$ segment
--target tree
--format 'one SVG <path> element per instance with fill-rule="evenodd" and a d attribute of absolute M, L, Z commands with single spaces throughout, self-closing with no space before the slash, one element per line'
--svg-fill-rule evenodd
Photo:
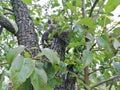
<path fill-rule="evenodd" d="M 118 90 L 119 89 L 120 69 L 119 71 L 120 66 L 119 57 L 119 48 L 120 44 L 119 39 L 119 20 L 112 20 L 114 15 L 115 14 L 111 12 L 119 5 L 120 1 L 116 0 L 113 4 L 113 0 L 105 0 L 101 1 L 97 0 L 90 0 L 85 2 L 85 0 L 62 0 L 62 7 L 57 0 L 53 0 L 48 1 L 47 5 L 41 7 L 38 2 L 40 1 L 36 0 L 12 0 L 4 2 L 3 0 L 0 5 L 1 5 L 0 22 L 1 27 L 0 28 L 0 38 L 1 42 L 0 45 L 1 53 L 0 58 L 1 62 L 0 64 L 1 68 L 2 72 L 0 78 L 1 79 L 0 84 L 1 89 L 6 90 L 30 90 L 34 88 L 34 90 L 78 90 L 82 89 L 89 90 L 101 88 L 105 88 L 110 90 L 114 89 Z M 54 24 L 51 28 L 51 23 L 44 21 L 49 18 L 53 20 Z M 57 7 L 57 9 L 51 14 L 49 14 L 49 8 L 53 9 Z M 10 79 L 8 83 L 5 83 L 5 76 Z M 46 14 L 42 15 L 42 10 L 46 10 Z M 42 42 L 39 42 L 42 37 Z M 2 67 L 6 68 L 2 70 Z M 42 49 L 41 45 L 44 47 Z"/>

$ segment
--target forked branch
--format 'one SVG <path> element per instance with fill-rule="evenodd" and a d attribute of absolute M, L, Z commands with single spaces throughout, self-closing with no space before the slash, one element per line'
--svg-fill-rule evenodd
<path fill-rule="evenodd" d="M 104 80 L 92 86 L 91 86 L 90 90 L 92 90 L 92 89 L 101 85 L 107 82 L 112 81 L 117 81 L 118 78 L 119 80 L 120 76 L 116 75 L 117 76 L 114 76 L 106 80 Z"/>

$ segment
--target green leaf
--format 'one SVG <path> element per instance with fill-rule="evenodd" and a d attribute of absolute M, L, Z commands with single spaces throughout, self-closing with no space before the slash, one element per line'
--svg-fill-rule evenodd
<path fill-rule="evenodd" d="M 30 85 L 31 85 L 30 79 L 27 79 L 24 83 L 17 88 L 17 90 L 29 90 L 30 89 Z"/>
<path fill-rule="evenodd" d="M 78 23 L 82 25 L 83 25 L 87 26 L 89 30 L 87 30 L 87 32 L 94 33 L 94 31 L 96 27 L 96 25 L 93 19 L 88 17 L 81 19 Z"/>
<path fill-rule="evenodd" d="M 120 46 L 120 42 L 116 39 L 114 39 L 113 42 L 113 47 L 117 50 Z"/>
<path fill-rule="evenodd" d="M 97 44 L 101 47 L 104 48 L 105 44 L 105 40 L 100 36 L 96 37 Z"/>
<path fill-rule="evenodd" d="M 117 74 L 120 75 L 120 63 L 116 62 L 113 62 L 113 66 L 115 69 Z"/>
<path fill-rule="evenodd" d="M 85 67 L 89 65 L 92 61 L 93 60 L 93 56 L 92 52 L 88 50 L 84 50 L 83 53 L 83 60 L 86 60 L 84 61 L 85 63 L 84 62 Z"/>
<path fill-rule="evenodd" d="M 69 2 L 67 2 L 66 5 L 72 12 L 75 12 L 76 10 L 74 6 Z"/>
<path fill-rule="evenodd" d="M 22 0 L 24 3 L 29 5 L 32 4 L 32 0 Z"/>
<path fill-rule="evenodd" d="M 114 54 L 111 42 L 110 43 L 110 39 L 107 34 L 103 34 L 105 35 L 98 36 L 96 39 L 97 43 L 101 49 L 104 49 L 107 56 L 108 58 L 109 56 L 109 58 L 113 56 Z M 108 54 L 108 52 L 109 52 L 109 53 Z"/>
<path fill-rule="evenodd" d="M 47 77 L 46 73 L 43 68 L 38 68 L 40 69 L 36 68 L 35 69 L 31 76 L 31 82 L 35 90 L 46 90 L 47 86 L 46 88 L 47 84 Z"/>
<path fill-rule="evenodd" d="M 74 47 L 79 46 L 83 43 L 80 42 L 73 42 L 69 44 L 70 49 L 71 48 Z"/>
<path fill-rule="evenodd" d="M 2 36 L 0 36 L 0 42 L 2 40 Z"/>
<path fill-rule="evenodd" d="M 80 24 L 90 27 L 88 28 L 92 28 L 94 30 L 96 27 L 96 25 L 93 19 L 88 17 L 84 18 L 79 21 L 79 25 Z"/>
<path fill-rule="evenodd" d="M 49 81 L 49 85 L 53 87 L 56 85 L 61 83 L 63 81 L 59 78 L 53 78 Z"/>
<path fill-rule="evenodd" d="M 74 26 L 74 32 L 76 32 L 80 31 L 81 34 L 83 31 L 83 27 L 82 29 L 81 25 L 78 24 Z"/>
<path fill-rule="evenodd" d="M 21 84 L 25 82 L 27 78 L 29 78 L 32 73 L 34 69 L 34 64 L 32 60 L 33 59 L 28 58 L 24 58 L 21 56 L 19 56 L 15 58 L 12 63 L 10 70 L 10 79 L 13 83 L 14 87 L 13 85 L 13 90 L 16 90 Z"/>
<path fill-rule="evenodd" d="M 58 0 L 54 0 L 53 8 L 54 7 L 60 6 L 59 5 Z"/>
<path fill-rule="evenodd" d="M 60 57 L 59 59 L 57 52 L 54 51 L 48 48 L 44 48 L 43 50 L 42 48 L 42 53 L 46 56 L 53 65 L 55 64 L 59 64 L 60 61 Z"/>
<path fill-rule="evenodd" d="M 20 72 L 21 69 L 24 62 L 24 57 L 22 56 L 17 56 L 13 61 L 10 68 L 10 72 L 13 74 L 17 73 L 15 72 Z"/>
<path fill-rule="evenodd" d="M 24 54 L 25 58 L 30 58 L 31 56 L 29 52 L 25 52 Z"/>
<path fill-rule="evenodd" d="M 106 13 L 110 13 L 112 11 L 120 4 L 120 0 L 113 0 L 115 1 L 111 0 L 108 0 L 107 4 L 105 5 L 105 9 Z"/>
<path fill-rule="evenodd" d="M 10 49 L 6 56 L 6 58 L 9 64 L 10 63 L 11 63 L 14 58 L 19 54 L 24 51 L 25 46 L 24 48 L 24 46 L 20 46 L 13 49 Z"/>

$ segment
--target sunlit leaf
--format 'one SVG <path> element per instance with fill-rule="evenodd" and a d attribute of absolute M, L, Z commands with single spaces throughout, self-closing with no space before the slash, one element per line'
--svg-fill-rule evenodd
<path fill-rule="evenodd" d="M 25 52 L 24 55 L 26 58 L 30 58 L 31 56 L 29 52 Z"/>
<path fill-rule="evenodd" d="M 69 2 L 66 3 L 66 4 L 69 9 L 74 12 L 76 11 L 74 6 Z"/>
<path fill-rule="evenodd" d="M 89 27 L 87 28 L 92 28 L 94 30 L 96 26 L 96 25 L 93 19 L 91 18 L 86 17 L 86 18 L 81 19 L 79 22 L 79 24 L 81 24 L 87 26 Z"/>
<path fill-rule="evenodd" d="M 21 0 L 26 4 L 32 4 L 32 0 Z"/>
<path fill-rule="evenodd" d="M 118 5 L 120 4 L 120 0 L 114 0 L 114 3 L 113 0 L 108 0 L 107 4 L 105 6 L 105 10 L 108 14 L 109 13 L 114 10 L 117 6 Z"/>
<path fill-rule="evenodd" d="M 59 58 L 57 53 L 54 51 L 48 48 L 44 48 L 43 50 L 42 48 L 42 53 L 47 57 L 52 64 L 59 64 L 60 60 L 60 58 Z"/>
<path fill-rule="evenodd" d="M 32 73 L 34 69 L 34 64 L 32 60 L 33 59 L 28 58 L 24 58 L 21 56 L 17 56 L 19 57 L 16 57 L 13 61 L 11 65 L 10 72 L 10 80 L 13 82 L 14 86 L 13 85 L 13 90 L 18 88 L 21 84 L 25 82 L 27 78 L 29 78 Z"/>
<path fill-rule="evenodd" d="M 19 54 L 24 51 L 25 46 L 24 48 L 24 46 L 20 46 L 15 48 L 9 50 L 9 51 L 6 56 L 6 58 L 9 64 L 10 63 L 11 63 L 14 58 Z"/>
<path fill-rule="evenodd" d="M 95 38 L 97 39 L 96 40 L 99 46 L 103 48 L 104 48 L 105 44 L 105 40 L 100 36 L 99 36 Z"/>

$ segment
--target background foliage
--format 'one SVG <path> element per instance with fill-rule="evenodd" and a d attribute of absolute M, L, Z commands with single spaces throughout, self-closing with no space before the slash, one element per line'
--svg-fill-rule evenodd
<path fill-rule="evenodd" d="M 25 87 L 24 83 L 30 76 L 31 82 L 36 90 L 53 90 L 53 86 L 61 82 L 61 80 L 54 77 L 56 72 L 60 72 L 64 73 L 68 72 L 72 74 L 72 76 L 76 78 L 78 87 L 77 86 L 78 90 L 90 89 L 99 90 L 120 90 L 119 74 L 120 76 L 120 53 L 119 49 L 120 45 L 120 32 L 119 28 L 120 26 L 119 15 L 117 16 L 115 15 L 120 13 L 112 13 L 113 10 L 119 6 L 120 2 L 119 0 L 112 1 L 114 0 L 85 0 L 85 4 L 83 0 L 61 0 L 60 4 L 58 0 L 50 0 L 44 5 L 40 5 L 39 0 L 22 0 L 28 7 L 30 11 L 30 14 L 34 22 L 39 41 L 43 32 L 48 29 L 49 25 L 46 21 L 51 18 L 58 22 L 57 27 L 62 29 L 62 31 L 68 30 L 70 31 L 69 40 L 70 42 L 66 49 L 66 54 L 65 52 L 66 57 L 64 62 L 59 60 L 59 57 L 56 52 L 47 48 L 44 49 L 36 56 L 40 57 L 44 54 L 49 60 L 49 64 L 48 61 L 44 62 L 32 60 L 29 53 L 25 51 L 25 46 L 18 46 L 16 37 L 11 34 L 11 33 L 4 29 L 0 36 L 0 90 L 9 90 L 11 82 L 13 85 L 12 90 L 27 90 L 27 87 Z M 12 14 L 11 10 L 11 6 L 9 1 L 0 0 L 0 16 L 3 16 L 9 20 L 15 28 L 17 33 L 17 27 Z M 71 71 L 67 68 L 68 64 L 73 66 L 73 70 Z M 20 56 L 21 51 L 25 53 L 25 56 Z M 6 7 L 9 9 L 7 11 Z M 117 17 L 117 20 L 114 18 Z M 21 88 L 21 84 L 23 87 Z"/>

